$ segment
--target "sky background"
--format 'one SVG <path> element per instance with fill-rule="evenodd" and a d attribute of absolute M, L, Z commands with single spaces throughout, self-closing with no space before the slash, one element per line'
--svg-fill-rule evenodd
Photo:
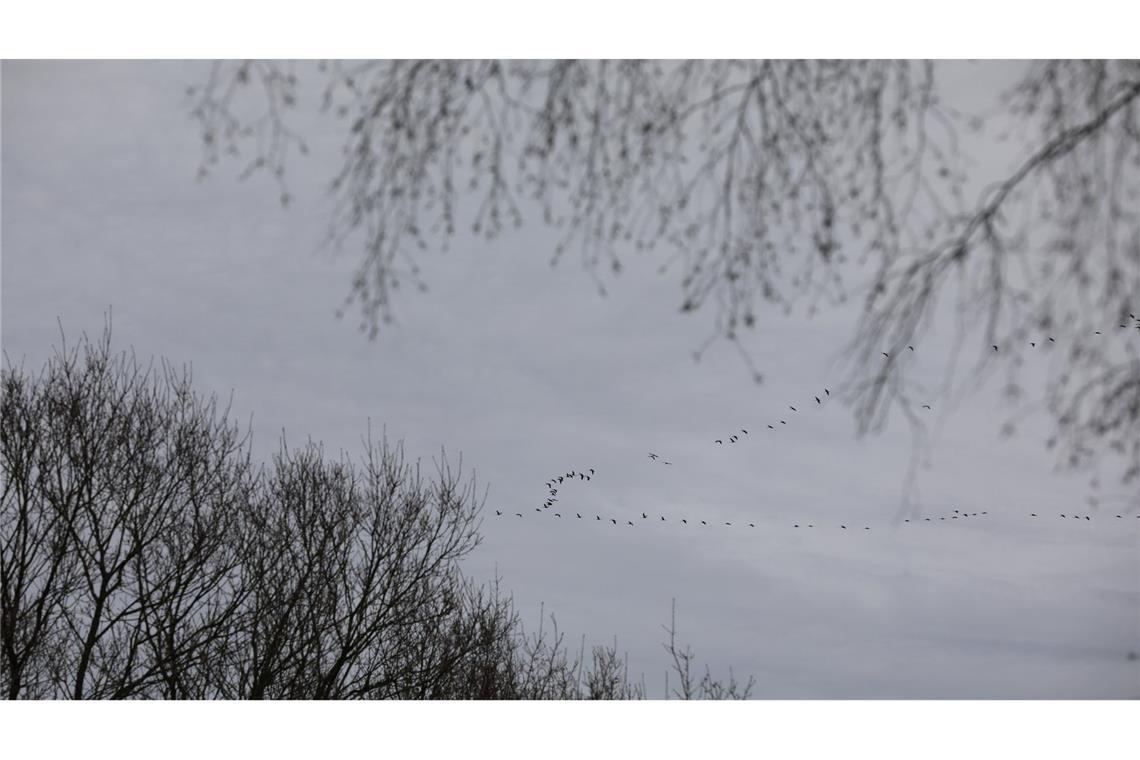
<path fill-rule="evenodd" d="M 314 151 L 290 169 L 294 204 L 283 210 L 268 177 L 239 182 L 235 164 L 198 183 L 199 138 L 184 91 L 207 73 L 204 63 L 38 62 L 2 66 L 2 299 L 0 337 L 9 360 L 37 370 L 58 343 L 60 321 L 68 338 L 101 332 L 108 307 L 113 309 L 113 346 L 192 364 L 198 390 L 233 396 L 235 416 L 253 421 L 255 454 L 267 458 L 284 429 L 292 442 L 308 436 L 355 455 L 369 423 L 428 462 L 444 448 L 489 489 L 480 545 L 464 567 L 478 581 L 499 575 L 532 628 L 543 604 L 573 645 L 616 642 L 653 698 L 662 696 L 667 663 L 662 627 L 676 598 L 678 636 L 716 676 L 756 677 L 754 696 L 835 698 L 1140 697 L 1140 664 L 1126 658 L 1140 647 L 1140 522 L 1111 519 L 1123 507 L 1089 508 L 1087 478 L 1057 473 L 1042 445 L 1047 419 L 1030 418 L 1013 440 L 998 436 L 1005 403 L 995 380 L 955 403 L 932 396 L 932 464 L 920 471 L 912 521 L 961 511 L 989 513 L 985 519 L 905 525 L 900 505 L 913 438 L 897 415 L 882 435 L 856 439 L 851 412 L 836 402 L 817 409 L 812 397 L 839 383 L 833 362 L 852 335 L 853 310 L 825 310 L 812 319 L 768 310 L 745 341 L 766 381 L 757 386 L 730 345 L 715 344 L 697 364 L 691 356 L 711 331 L 711 314 L 680 315 L 677 281 L 657 275 L 653 258 L 629 255 L 604 300 L 572 256 L 550 268 L 555 235 L 535 223 L 492 242 L 461 235 L 446 253 L 429 252 L 419 259 L 431 292 L 400 295 L 394 324 L 371 343 L 335 311 L 347 293 L 356 250 L 334 257 L 318 250 L 330 212 L 323 190 L 337 165 L 341 126 L 302 103 L 298 124 Z M 988 64 L 949 71 L 948 92 L 969 106 L 992 101 L 1015 64 Z M 919 347 L 914 374 L 934 388 L 944 372 L 953 329 L 936 321 Z M 582 522 L 535 514 L 550 475 L 592 467 L 596 478 L 559 494 L 561 513 L 590 515 Z M 1030 392 L 1041 392 L 1044 368 L 1027 366 L 1023 378 Z M 731 448 L 711 443 L 743 426 L 752 434 Z M 1017 155 L 995 152 L 991 171 L 1007 169 Z M 1094 518 L 1079 524 L 1054 517 L 1075 510 Z M 772 416 L 795 423 L 765 437 Z M 647 459 L 651 450 L 675 462 L 667 468 Z"/>

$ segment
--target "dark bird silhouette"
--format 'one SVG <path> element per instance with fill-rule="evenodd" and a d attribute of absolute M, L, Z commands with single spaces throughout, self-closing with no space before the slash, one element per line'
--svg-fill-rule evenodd
<path fill-rule="evenodd" d="M 633 526 L 633 525 L 632 521 L 627 521 L 627 522 L 629 526 Z"/>
<path fill-rule="evenodd" d="M 585 479 L 587 481 L 589 481 L 593 478 L 590 476 L 586 476 Z"/>
<path fill-rule="evenodd" d="M 788 424 L 785 422 L 787 421 L 782 420 L 780 420 L 780 423 L 784 425 Z"/>
<path fill-rule="evenodd" d="M 992 347 L 995 352 L 998 352 L 998 347 L 997 345 L 993 345 Z"/>
<path fill-rule="evenodd" d="M 730 443 L 735 443 L 737 440 L 737 435 L 736 437 L 735 435 L 730 437 Z"/>
<path fill-rule="evenodd" d="M 586 475 L 584 473 L 580 473 L 579 476 L 581 480 L 585 480 L 586 479 Z"/>
<path fill-rule="evenodd" d="M 1031 347 L 1035 347 L 1036 343 L 1034 342 L 1030 342 Z"/>
<path fill-rule="evenodd" d="M 657 459 L 659 455 L 654 453 L 649 453 L 649 455 L 648 455 L 650 459 L 655 460 Z"/>
<path fill-rule="evenodd" d="M 558 479 L 558 482 L 561 483 L 563 482 L 563 477 L 560 476 Z"/>
<path fill-rule="evenodd" d="M 702 525 L 706 525 L 707 527 L 707 522 L 703 520 L 701 522 Z"/>
<path fill-rule="evenodd" d="M 1100 331 L 1095 331 L 1096 336 L 1097 335 L 1101 335 L 1103 333 Z"/>
<path fill-rule="evenodd" d="M 616 525 L 616 519 L 613 519 L 611 518 L 612 523 L 615 525 Z"/>
<path fill-rule="evenodd" d="M 1086 515 L 1085 518 L 1088 521 L 1092 519 L 1090 517 Z"/>
<path fill-rule="evenodd" d="M 501 516 L 502 514 L 502 512 L 498 510 L 496 510 L 496 514 L 497 516 Z"/>
<path fill-rule="evenodd" d="M 554 516 L 558 518 L 561 518 L 561 515 L 559 513 L 555 513 Z"/>
<path fill-rule="evenodd" d="M 681 522 L 687 525 L 687 520 L 683 518 L 682 518 Z"/>
<path fill-rule="evenodd" d="M 793 411 L 797 411 L 797 409 L 793 406 L 790 405 L 789 408 Z"/>
<path fill-rule="evenodd" d="M 815 526 L 812 524 L 808 524 L 808 528 L 812 528 Z"/>
<path fill-rule="evenodd" d="M 516 516 L 521 518 L 523 515 L 520 513 L 516 513 Z"/>
<path fill-rule="evenodd" d="M 843 525 L 841 525 L 842 530 L 843 529 L 847 529 L 847 526 Z"/>
<path fill-rule="evenodd" d="M 924 404 L 922 407 L 923 409 L 930 410 L 932 406 Z"/>
<path fill-rule="evenodd" d="M 595 475 L 595 471 L 594 468 L 590 468 L 590 470 L 589 470 L 591 477 L 594 473 Z"/>
<path fill-rule="evenodd" d="M 673 463 L 669 461 L 662 461 L 662 464 L 665 465 L 672 465 Z"/>
<path fill-rule="evenodd" d="M 718 444 L 723 444 L 723 441 L 719 439 L 718 439 L 714 441 Z"/>
<path fill-rule="evenodd" d="M 749 522 L 749 527 L 753 528 L 755 527 L 754 524 L 750 523 Z"/>
<path fill-rule="evenodd" d="M 799 524 L 794 524 L 794 526 L 793 527 L 798 529 L 799 528 Z"/>
<path fill-rule="evenodd" d="M 642 518 L 645 519 L 647 519 L 647 514 L 643 512 L 642 514 Z"/>
<path fill-rule="evenodd" d="M 1063 514 L 1060 515 L 1061 518 L 1065 518 L 1066 516 Z"/>
<path fill-rule="evenodd" d="M 600 521 L 600 516 L 596 515 L 596 520 L 599 521 Z"/>
<path fill-rule="evenodd" d="M 1117 520 L 1118 519 L 1122 519 L 1122 515 L 1116 515 Z"/>
<path fill-rule="evenodd" d="M 750 434 L 749 433 L 746 429 L 741 429 L 741 432 L 746 435 Z"/>
<path fill-rule="evenodd" d="M 908 345 L 908 350 L 912 351 L 912 352 L 914 351 L 914 347 L 910 345 Z"/>
<path fill-rule="evenodd" d="M 865 530 L 870 530 L 869 526 L 865 526 Z"/>
<path fill-rule="evenodd" d="M 1031 516 L 1036 518 L 1038 515 L 1035 513 L 1031 513 Z"/>
<path fill-rule="evenodd" d="M 731 522 L 725 522 L 726 527 L 727 526 L 731 526 L 732 525 Z"/>
<path fill-rule="evenodd" d="M 582 515 L 581 517 L 580 513 L 576 513 L 577 520 L 578 519 L 582 519 Z"/>
<path fill-rule="evenodd" d="M 767 425 L 768 429 L 770 429 L 774 430 L 774 426 L 770 425 Z"/>
<path fill-rule="evenodd" d="M 830 396 L 830 393 L 828 389 L 826 387 L 825 390 L 825 394 L 826 396 Z"/>
<path fill-rule="evenodd" d="M 931 521 L 931 518 L 925 518 L 925 521 Z"/>
<path fill-rule="evenodd" d="M 817 405 L 821 405 L 821 401 L 819 397 L 818 396 L 814 396 L 815 399 L 817 403 Z"/>
<path fill-rule="evenodd" d="M 889 358 L 889 354 L 886 352 L 881 352 L 884 357 Z"/>
<path fill-rule="evenodd" d="M 1048 339 L 1049 342 L 1055 342 L 1054 338 L 1050 337 Z"/>
<path fill-rule="evenodd" d="M 904 519 L 905 524 L 910 522 L 909 519 Z"/>
<path fill-rule="evenodd" d="M 666 518 L 663 516 L 660 517 L 661 521 L 666 521 Z"/>

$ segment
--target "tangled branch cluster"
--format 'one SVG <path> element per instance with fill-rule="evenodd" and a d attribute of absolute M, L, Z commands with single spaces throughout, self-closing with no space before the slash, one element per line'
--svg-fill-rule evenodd
<path fill-rule="evenodd" d="M 866 292 L 849 351 L 849 394 L 860 433 L 879 429 L 896 406 L 913 418 L 907 378 L 895 363 L 878 364 L 880 350 L 895 353 L 928 327 L 940 295 L 956 295 L 959 335 L 977 335 L 979 347 L 1039 331 L 1104 324 L 1140 310 L 1140 231 L 1136 217 L 1140 162 L 1137 122 L 1140 65 L 1133 61 L 1044 61 L 1031 64 L 1004 102 L 1004 124 L 1018 139 L 1019 164 L 975 198 L 959 141 L 961 130 L 981 131 L 985 121 L 941 104 L 935 63 L 919 61 L 559 61 L 370 61 L 319 65 L 324 108 L 346 124 L 343 160 L 330 185 L 337 204 L 329 235 L 335 246 L 356 239 L 365 249 L 347 303 L 359 308 L 362 329 L 373 336 L 391 316 L 395 291 L 406 281 L 426 290 L 416 255 L 430 247 L 445 247 L 463 223 L 491 238 L 535 214 L 560 232 L 553 262 L 575 250 L 604 293 L 603 271 L 619 272 L 631 252 L 655 251 L 662 272 L 677 271 L 683 312 L 711 306 L 718 335 L 731 339 L 756 324 L 764 304 L 788 311 L 803 303 L 809 313 Z M 265 169 L 283 179 L 292 147 L 305 148 L 286 117 L 299 98 L 296 66 L 270 62 L 215 63 L 207 84 L 193 93 L 209 167 L 226 152 L 253 154 L 246 171 Z M 1124 455 L 1126 480 L 1140 474 L 1140 432 L 1134 359 L 1087 352 L 1069 358 L 1050 379 L 1045 405 L 1055 419 L 1062 465 L 1086 467 L 1108 451 Z"/>

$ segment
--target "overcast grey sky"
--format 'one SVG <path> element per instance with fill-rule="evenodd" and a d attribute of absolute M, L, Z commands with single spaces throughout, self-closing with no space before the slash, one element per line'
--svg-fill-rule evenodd
<path fill-rule="evenodd" d="M 963 511 L 989 513 L 985 519 L 900 525 L 900 501 L 912 439 L 900 418 L 882 435 L 858 440 L 849 411 L 836 402 L 817 409 L 812 396 L 838 382 L 830 363 L 851 337 L 852 312 L 826 311 L 812 319 L 768 313 L 746 342 L 766 380 L 758 387 L 730 347 L 718 343 L 696 364 L 691 355 L 712 329 L 707 313 L 681 315 L 676 281 L 657 275 L 655 260 L 632 256 L 604 300 L 571 256 L 552 270 L 553 234 L 535 224 L 491 242 L 461 236 L 447 253 L 428 252 L 421 259 L 430 293 L 403 293 L 396 305 L 397 323 L 372 343 L 333 313 L 346 295 L 356 251 L 336 259 L 317 250 L 330 210 L 321 192 L 335 168 L 340 134 L 332 120 L 300 119 L 314 152 L 291 168 L 295 203 L 283 210 L 268 178 L 237 182 L 235 165 L 197 183 L 198 139 L 183 91 L 203 78 L 206 63 L 20 62 L 2 68 L 2 342 L 9 359 L 37 368 L 59 340 L 58 318 L 69 337 L 101 331 L 106 310 L 113 307 L 114 346 L 192 364 L 198 389 L 233 395 L 236 414 L 253 418 L 256 454 L 269 455 L 281 430 L 356 453 L 369 421 L 428 462 L 444 447 L 490 489 L 479 548 L 465 565 L 472 578 L 490 580 L 497 571 L 532 626 L 543 602 L 572 641 L 616 642 L 654 697 L 661 696 L 666 662 L 661 628 L 676 597 L 679 638 L 718 674 L 754 675 L 759 697 L 1139 697 L 1140 665 L 1125 658 L 1140 645 L 1140 520 L 1116 521 L 1085 505 L 1087 480 L 1057 473 L 1041 444 L 1046 419 L 1030 419 L 1014 440 L 998 436 L 1003 400 L 992 383 L 954 405 L 935 403 L 932 464 L 919 474 L 916 520 Z M 934 388 L 944 370 L 952 326 L 936 324 L 918 351 L 916 374 Z M 550 475 L 592 467 L 596 478 L 560 493 L 563 521 L 534 513 Z M 952 87 L 982 101 L 997 94 L 988 64 L 955 72 Z M 765 424 L 793 404 L 794 424 L 765 437 Z M 1075 510 L 1094 516 L 1084 524 L 1028 517 Z M 743 426 L 752 434 L 734 447 L 712 444 Z M 1041 374 L 1029 366 L 1026 385 L 1039 393 Z M 669 468 L 648 460 L 650 450 L 671 460 Z"/>

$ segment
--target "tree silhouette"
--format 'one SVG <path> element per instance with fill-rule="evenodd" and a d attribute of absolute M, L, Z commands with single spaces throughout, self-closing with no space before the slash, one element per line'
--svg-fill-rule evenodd
<path fill-rule="evenodd" d="M 271 171 L 288 202 L 287 167 L 294 153 L 308 150 L 289 118 L 301 99 L 301 76 L 316 76 L 322 95 L 321 109 L 344 123 L 344 157 L 329 186 L 336 202 L 328 243 L 360 245 L 364 251 L 346 303 L 359 308 L 361 329 L 373 336 L 392 313 L 394 294 L 405 282 L 426 290 L 416 258 L 429 247 L 445 247 L 462 224 L 490 238 L 532 216 L 560 231 L 552 262 L 575 250 L 603 293 L 605 269 L 616 275 L 633 252 L 655 251 L 661 272 L 679 273 L 682 312 L 711 308 L 716 334 L 737 344 L 741 329 L 754 327 L 764 306 L 813 312 L 858 298 L 863 306 L 846 354 L 847 392 L 860 434 L 880 430 L 893 407 L 921 429 L 901 349 L 921 341 L 940 296 L 956 298 L 958 346 L 1007 346 L 998 358 L 979 354 L 977 369 L 999 362 L 1010 374 L 1010 397 L 1019 394 L 1018 369 L 1031 336 L 1053 331 L 1071 339 L 1051 369 L 1042 401 L 1057 427 L 1048 442 L 1063 467 L 1086 468 L 1107 454 L 1117 455 L 1126 483 L 1140 475 L 1140 368 L 1134 348 L 1077 341 L 1140 311 L 1140 229 L 1135 208 L 1140 197 L 1140 63 L 1133 61 L 1040 61 L 1028 63 L 997 114 L 964 114 L 942 103 L 938 64 L 926 61 L 422 61 L 319 62 L 315 70 L 288 62 L 215 62 L 206 81 L 189 89 L 204 145 L 203 174 L 227 155 L 249 156 L 242 175 Z M 1013 168 L 991 185 L 981 187 L 960 138 L 993 125 L 1018 139 L 1006 144 Z M 1015 409 L 1003 430 L 1010 431 L 1025 409 Z"/>
<path fill-rule="evenodd" d="M 465 578 L 458 563 L 479 544 L 477 485 L 441 457 L 430 474 L 405 460 L 401 446 L 366 438 L 361 460 L 328 457 L 316 441 L 292 448 L 284 438 L 269 467 L 252 466 L 248 441 L 215 398 L 195 394 L 190 373 L 165 363 L 141 365 L 131 353 L 112 354 L 109 323 L 101 339 L 59 349 L 37 376 L 6 360 L 0 384 L 0 463 L 3 469 L 0 524 L 0 685 L 7 699 L 356 699 L 621 699 L 645 697 L 644 685 L 633 685 L 615 646 L 593 648 L 591 659 L 570 656 L 558 631 L 526 633 L 510 598 Z"/>

